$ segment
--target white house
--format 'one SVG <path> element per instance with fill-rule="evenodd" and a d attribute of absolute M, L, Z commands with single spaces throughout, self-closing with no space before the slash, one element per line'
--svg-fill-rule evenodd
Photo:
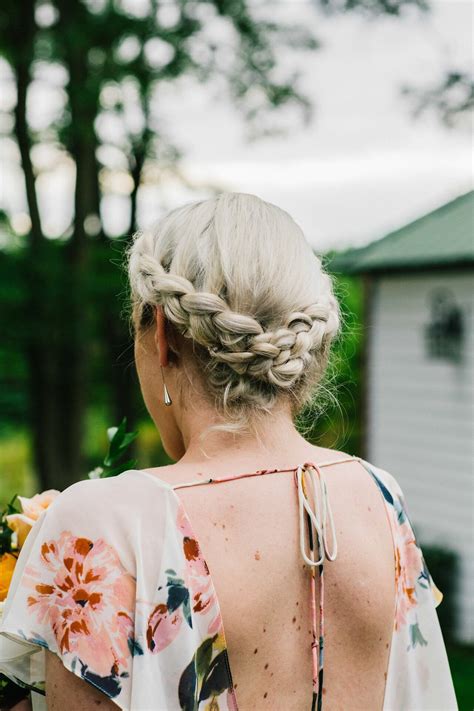
<path fill-rule="evenodd" d="M 394 474 L 404 491 L 409 515 L 422 546 L 434 544 L 454 550 L 459 556 L 459 577 L 455 605 L 459 617 L 455 637 L 466 642 L 474 642 L 474 558 L 473 554 L 474 400 L 474 190 L 361 249 L 352 250 L 336 256 L 330 266 L 332 271 L 362 275 L 365 288 L 364 332 L 365 336 L 365 429 L 364 458 Z"/>

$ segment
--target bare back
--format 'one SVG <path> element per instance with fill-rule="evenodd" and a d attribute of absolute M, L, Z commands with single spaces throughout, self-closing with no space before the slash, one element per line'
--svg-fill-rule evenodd
<path fill-rule="evenodd" d="M 226 635 L 230 665 L 240 710 L 263 709 L 297 710 L 309 707 L 312 693 L 310 591 L 309 571 L 300 554 L 296 491 L 291 472 L 279 472 L 266 476 L 231 480 L 219 486 L 196 486 L 175 490 L 186 510 L 209 567 L 219 599 Z M 336 529 L 338 552 L 336 561 L 326 561 L 324 571 L 325 631 L 323 699 L 325 709 L 382 709 L 395 610 L 394 550 L 391 531 L 381 495 L 368 473 L 356 459 L 325 466 L 325 476 Z M 169 482 L 202 480 L 203 474 L 190 475 L 188 467 L 181 477 L 178 465 L 153 470 L 162 479 Z M 313 448 L 319 453 L 312 459 L 316 464 L 346 458 L 345 453 Z M 214 474 L 225 477 L 237 473 L 213 467 Z"/>

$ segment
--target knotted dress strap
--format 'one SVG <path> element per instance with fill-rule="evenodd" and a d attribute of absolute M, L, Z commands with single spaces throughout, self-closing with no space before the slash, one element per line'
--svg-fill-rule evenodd
<path fill-rule="evenodd" d="M 323 564 L 326 557 L 331 561 L 335 561 L 337 554 L 337 542 L 333 516 L 329 500 L 326 483 L 322 469 L 316 464 L 309 462 L 297 468 L 295 475 L 298 497 L 300 546 L 301 554 L 305 563 L 310 566 L 311 621 L 312 627 L 312 682 L 313 686 L 312 705 L 312 711 L 322 709 L 322 697 L 324 650 L 324 568 Z M 328 517 L 330 522 L 333 550 L 329 551 L 327 532 L 327 523 Z M 317 602 L 316 587 L 316 567 L 319 567 L 319 598 Z M 309 548 L 309 557 L 307 554 L 305 544 L 305 517 L 307 522 L 307 533 Z M 317 542 L 319 560 L 315 560 L 315 541 Z M 314 510 L 308 493 L 309 489 L 314 503 Z M 319 637 L 317 622 L 319 612 Z"/>

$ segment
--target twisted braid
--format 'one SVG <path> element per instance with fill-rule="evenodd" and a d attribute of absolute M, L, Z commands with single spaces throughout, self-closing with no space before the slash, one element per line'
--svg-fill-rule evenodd
<path fill-rule="evenodd" d="M 184 277 L 168 272 L 160 261 L 153 256 L 148 233 L 143 233 L 138 239 L 130 258 L 129 269 L 132 286 L 143 303 L 162 304 L 165 315 L 178 329 L 181 333 L 207 349 L 210 356 L 210 365 L 225 364 L 237 375 L 226 386 L 226 397 L 238 398 L 242 392 L 242 379 L 256 379 L 284 389 L 290 389 L 309 366 L 314 356 L 337 331 L 339 324 L 337 304 L 329 287 L 324 290 L 324 300 L 291 313 L 283 326 L 275 330 L 267 330 L 252 316 L 232 311 L 226 301 L 216 294 L 196 290 L 192 282 Z M 328 275 L 322 273 L 321 277 L 329 281 Z M 221 371 L 217 379 L 224 380 Z"/>

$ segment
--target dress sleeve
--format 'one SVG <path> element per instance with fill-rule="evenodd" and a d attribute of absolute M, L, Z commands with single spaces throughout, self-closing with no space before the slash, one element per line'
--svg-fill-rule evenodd
<path fill-rule="evenodd" d="M 34 711 L 46 709 L 44 702 L 46 649 L 58 656 L 65 668 L 101 691 L 120 708 L 127 711 L 192 709 L 196 711 L 237 711 L 220 608 L 210 572 L 180 499 L 171 487 L 152 474 L 137 470 L 129 470 L 115 477 L 78 482 L 59 495 L 33 526 L 20 553 L 5 605 L 3 621 L 0 627 L 0 671 L 15 682 L 33 689 Z"/>
<path fill-rule="evenodd" d="M 436 608 L 442 601 L 444 596 L 435 583 L 428 568 L 416 530 L 409 516 L 409 511 L 404 493 L 398 481 L 393 474 L 377 467 L 378 472 L 383 474 L 383 478 L 388 485 L 389 493 L 396 517 L 395 536 L 397 547 L 397 553 L 400 563 L 404 563 L 403 569 L 412 572 L 412 578 L 417 572 L 417 581 L 413 588 L 418 588 L 418 597 L 423 597 L 422 588 L 429 589 L 431 597 Z M 407 590 L 411 589 L 409 583 L 405 581 L 404 585 Z"/>
<path fill-rule="evenodd" d="M 45 649 L 56 654 L 67 669 L 103 692 L 121 708 L 128 708 L 130 667 L 134 650 L 134 620 L 136 581 L 131 558 L 117 537 L 114 522 L 103 506 L 101 517 L 96 506 L 88 506 L 104 482 L 87 481 L 74 484 L 59 495 L 33 526 L 20 553 L 4 607 L 0 630 L 0 672 L 21 686 L 26 686 L 44 695 L 45 681 Z M 34 708 L 42 708 L 37 702 Z"/>
<path fill-rule="evenodd" d="M 421 709 L 438 709 L 457 711 L 458 707 L 445 643 L 436 608 L 444 598 L 432 578 L 425 561 L 422 548 L 414 527 L 410 520 L 407 502 L 401 487 L 395 476 L 379 468 L 374 468 L 382 484 L 382 493 L 388 504 L 391 516 L 394 543 L 396 592 L 394 624 L 389 661 L 387 682 L 383 707 L 395 711 Z"/>

